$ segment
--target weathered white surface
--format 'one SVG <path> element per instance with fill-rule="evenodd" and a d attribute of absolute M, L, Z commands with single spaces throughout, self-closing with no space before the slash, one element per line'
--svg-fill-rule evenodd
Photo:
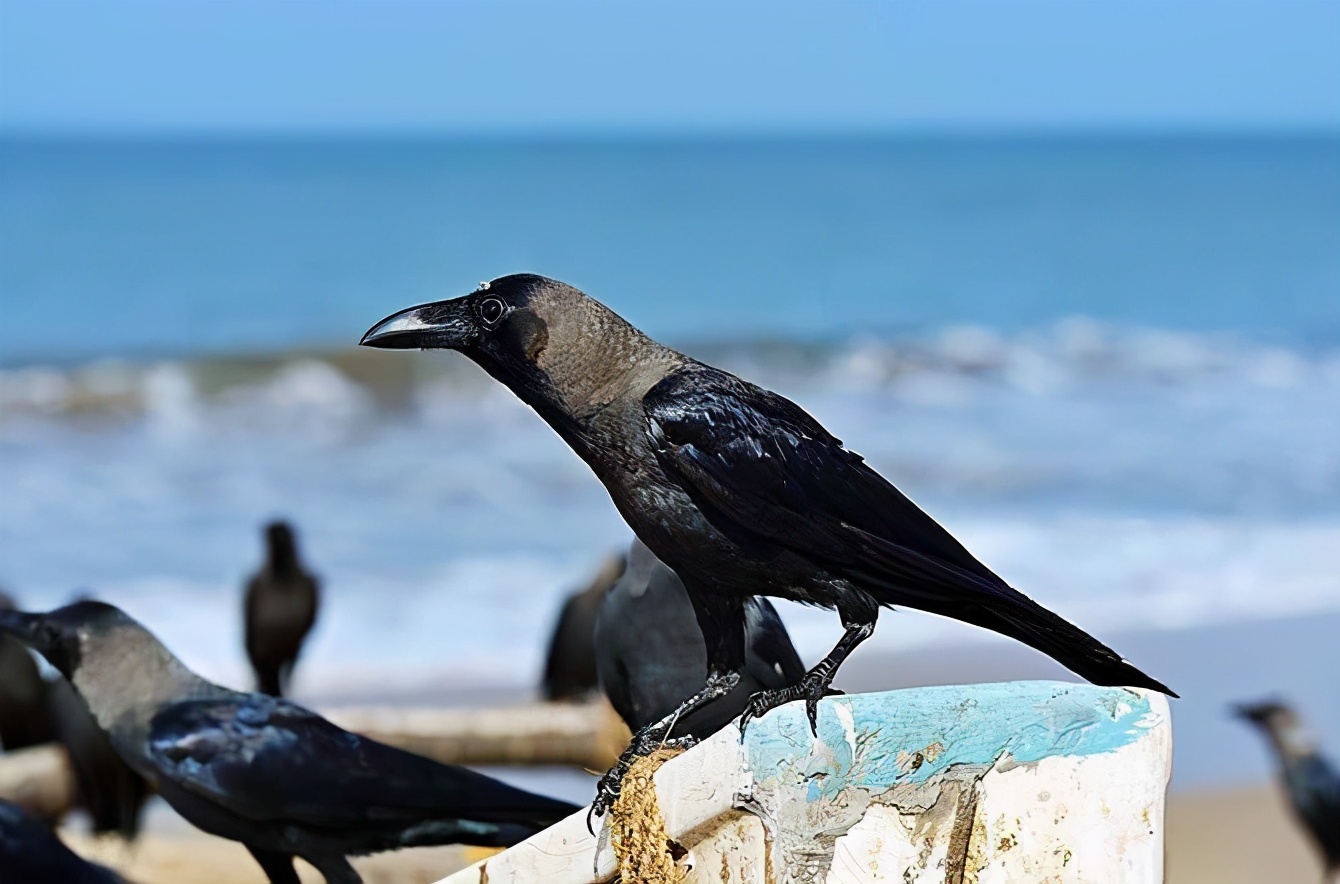
<path fill-rule="evenodd" d="M 821 705 L 818 737 L 812 736 L 798 703 L 783 708 L 752 724 L 743 743 L 733 727 L 661 768 L 655 779 L 668 834 L 689 851 L 681 863 L 695 882 L 958 884 L 1004 882 L 1158 882 L 1162 881 L 1164 795 L 1170 770 L 1171 734 L 1167 700 L 1160 695 L 1122 689 L 1043 682 L 920 689 L 825 699 Z M 584 814 L 579 814 L 509 850 L 445 880 L 451 884 L 543 881 L 575 884 L 608 881 L 615 873 L 614 857 L 585 830 Z"/>

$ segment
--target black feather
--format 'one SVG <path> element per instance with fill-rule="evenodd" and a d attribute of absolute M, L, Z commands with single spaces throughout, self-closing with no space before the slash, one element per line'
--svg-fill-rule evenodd
<path fill-rule="evenodd" d="M 1039 650 L 1095 684 L 1146 687 L 1176 696 L 1163 684 L 1139 671 L 1102 643 L 1009 586 L 915 504 L 795 404 L 778 395 L 709 367 L 694 365 L 666 377 L 647 393 L 642 403 L 660 466 L 683 486 L 716 529 L 763 558 L 783 550 L 801 556 L 823 572 L 861 589 L 882 606 L 901 605 L 961 620 L 1010 636 Z M 811 598 L 814 603 L 833 605 L 831 599 Z"/>

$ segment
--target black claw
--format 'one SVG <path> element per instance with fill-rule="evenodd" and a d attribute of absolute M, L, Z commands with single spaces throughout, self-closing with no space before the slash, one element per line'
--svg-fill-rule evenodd
<path fill-rule="evenodd" d="M 634 736 L 613 767 L 599 779 L 595 796 L 587 816 L 588 833 L 595 834 L 592 823 L 593 817 L 604 817 L 621 793 L 622 781 L 638 758 L 646 756 L 664 746 L 690 748 L 697 742 L 694 738 L 687 736 L 668 739 L 668 726 L 662 722 L 649 726 Z"/>
<path fill-rule="evenodd" d="M 806 698 L 806 709 L 812 735 L 817 738 L 817 699 L 812 696 Z"/>
<path fill-rule="evenodd" d="M 810 673 L 800 682 L 790 687 L 778 690 L 764 691 L 753 694 L 748 701 L 739 721 L 740 736 L 742 742 L 745 730 L 750 721 L 763 716 L 773 709 L 791 701 L 803 699 L 806 704 L 806 713 L 812 734 L 817 738 L 817 713 L 819 700 L 835 692 L 830 690 L 824 673 Z"/>

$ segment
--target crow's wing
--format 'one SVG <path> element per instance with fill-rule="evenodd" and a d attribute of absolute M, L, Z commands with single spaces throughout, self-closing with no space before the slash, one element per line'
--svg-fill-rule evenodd
<path fill-rule="evenodd" d="M 360 824 L 452 818 L 492 823 L 526 822 L 545 826 L 576 810 L 574 806 L 519 790 L 470 770 L 434 762 L 343 730 L 310 711 L 279 699 L 257 694 L 238 694 L 227 697 L 178 702 L 164 708 L 152 719 L 147 750 L 161 775 L 177 786 L 223 806 L 246 819 L 335 827 Z"/>
<path fill-rule="evenodd" d="M 1312 755 L 1285 765 L 1285 775 L 1290 794 L 1298 811 L 1313 832 L 1326 854 L 1329 866 L 1340 866 L 1340 775 L 1321 755 Z"/>
<path fill-rule="evenodd" d="M 1166 687 L 1135 669 L 1099 642 L 1016 591 L 977 560 L 942 527 L 793 402 L 723 372 L 693 364 L 662 379 L 642 400 L 649 436 L 663 469 L 683 487 L 715 527 L 748 549 L 788 550 L 861 587 L 883 605 L 901 604 L 982 626 L 1026 642 L 1095 683 L 1143 686 L 1171 693 Z"/>

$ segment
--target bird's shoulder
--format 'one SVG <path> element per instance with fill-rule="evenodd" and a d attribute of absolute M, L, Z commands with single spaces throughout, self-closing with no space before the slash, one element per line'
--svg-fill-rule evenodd
<path fill-rule="evenodd" d="M 301 741 L 337 742 L 354 749 L 359 738 L 340 729 L 315 713 L 287 701 L 266 695 L 228 692 L 217 696 L 188 699 L 166 705 L 151 718 L 148 737 L 150 753 L 159 761 L 174 765 L 192 762 L 198 764 L 241 755 L 252 757 L 261 752 L 283 751 Z"/>
<path fill-rule="evenodd" d="M 349 822 L 377 814 L 393 817 L 430 802 L 420 793 L 437 794 L 454 786 L 454 779 L 440 774 L 446 767 L 343 730 L 310 710 L 268 695 L 239 693 L 228 696 L 186 700 L 165 706 L 152 720 L 147 739 L 149 754 L 160 775 L 180 789 L 211 800 L 249 819 Z"/>
<path fill-rule="evenodd" d="M 861 462 L 860 456 L 844 448 L 843 443 L 794 401 L 731 374 L 693 361 L 664 377 L 645 394 L 642 405 L 654 440 L 662 445 L 691 445 L 700 450 L 735 451 L 738 456 L 766 457 L 803 451 L 830 456 L 845 462 Z"/>

